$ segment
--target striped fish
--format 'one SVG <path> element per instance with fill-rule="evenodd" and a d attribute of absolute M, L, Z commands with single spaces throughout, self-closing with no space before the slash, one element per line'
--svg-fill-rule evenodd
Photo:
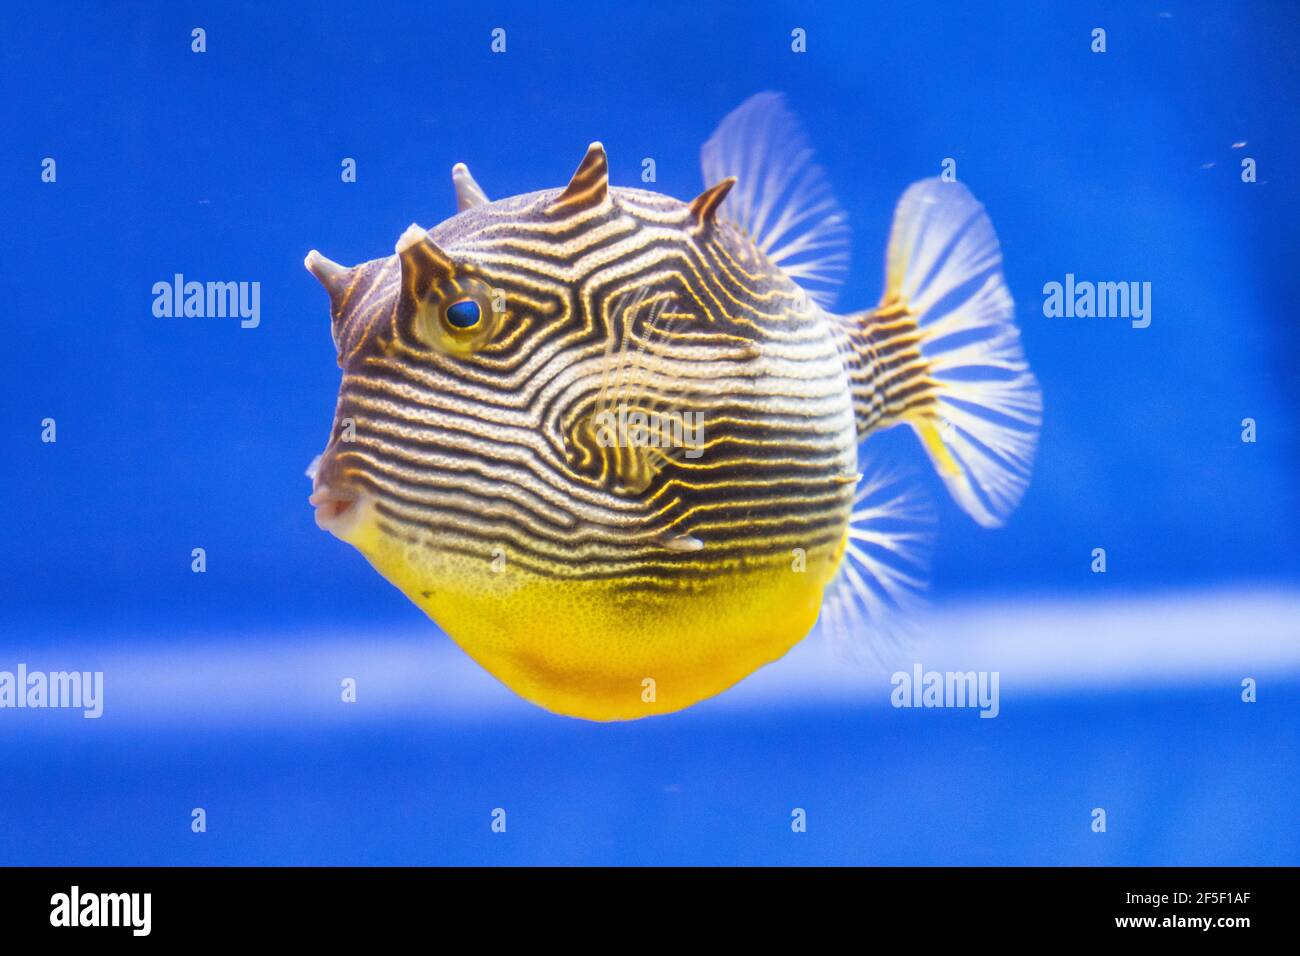
<path fill-rule="evenodd" d="M 1040 391 L 1024 360 L 992 223 L 964 185 L 933 179 L 910 186 L 898 204 L 887 251 L 885 292 L 877 308 L 840 315 L 829 311 L 848 262 L 848 223 L 780 95 L 756 95 L 726 118 L 701 152 L 708 189 L 688 203 L 645 190 L 609 186 L 605 150 L 593 142 L 567 186 L 490 202 L 463 164 L 451 171 L 459 212 L 429 231 L 412 224 L 388 257 L 346 268 L 311 251 L 305 265 L 328 291 L 342 381 L 330 441 L 309 470 L 318 525 L 354 546 L 486 669 L 525 698 L 558 713 L 596 720 L 629 719 L 681 709 L 722 691 L 800 642 L 817 621 L 857 634 L 898 610 L 925 584 L 923 511 L 893 476 L 873 473 L 860 447 L 870 435 L 900 423 L 909 424 L 958 503 L 979 523 L 995 527 L 1017 506 L 1028 481 L 1040 419 Z"/>

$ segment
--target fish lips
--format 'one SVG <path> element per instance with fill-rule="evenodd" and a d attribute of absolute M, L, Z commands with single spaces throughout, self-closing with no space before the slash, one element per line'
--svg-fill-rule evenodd
<path fill-rule="evenodd" d="M 315 510 L 315 521 L 320 529 L 327 531 L 346 541 L 370 509 L 369 496 L 343 488 L 336 488 L 317 480 L 320 456 L 308 467 L 307 476 L 313 480 L 313 490 L 308 500 Z"/>

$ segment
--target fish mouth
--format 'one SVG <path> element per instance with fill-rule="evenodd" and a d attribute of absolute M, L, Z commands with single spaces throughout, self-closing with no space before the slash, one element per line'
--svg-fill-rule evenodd
<path fill-rule="evenodd" d="M 344 541 L 357 524 L 366 508 L 367 500 L 363 495 L 343 488 L 332 487 L 320 478 L 322 456 L 317 456 L 309 465 L 305 475 L 313 481 L 313 490 L 308 500 L 315 510 L 315 519 L 319 528 L 334 534 Z"/>
<path fill-rule="evenodd" d="M 343 538 L 355 527 L 365 509 L 363 496 L 350 492 L 332 489 L 327 485 L 322 484 L 314 489 L 308 500 L 315 510 L 315 520 L 319 528 Z"/>

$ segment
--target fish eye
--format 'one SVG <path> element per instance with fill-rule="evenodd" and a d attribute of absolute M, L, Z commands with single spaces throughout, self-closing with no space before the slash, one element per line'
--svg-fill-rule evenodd
<path fill-rule="evenodd" d="M 471 329 L 478 325 L 481 320 L 482 314 L 479 303 L 472 298 L 464 298 L 449 305 L 445 310 L 445 317 L 448 324 L 454 328 L 462 330 Z"/>
<path fill-rule="evenodd" d="M 497 303 L 493 289 L 478 277 L 467 275 L 431 288 L 417 306 L 410 329 L 422 346 L 462 359 L 467 359 L 491 344 L 502 325 L 507 310 L 492 307 Z"/>

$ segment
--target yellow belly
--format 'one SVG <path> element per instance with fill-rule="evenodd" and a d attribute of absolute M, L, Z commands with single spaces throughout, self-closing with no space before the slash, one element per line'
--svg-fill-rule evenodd
<path fill-rule="evenodd" d="M 475 558 L 412 549 L 381 534 L 367 521 L 347 536 L 382 574 L 432 617 L 471 657 L 519 695 L 553 712 L 593 720 L 623 720 L 676 711 L 723 691 L 758 668 L 782 656 L 809 632 L 817 619 L 823 591 L 839 563 L 844 545 L 809 552 L 804 559 L 787 553 L 773 555 L 771 560 L 728 576 L 684 584 L 670 592 L 630 592 L 616 580 L 567 580 L 542 577 L 511 567 L 509 559 Z"/>

